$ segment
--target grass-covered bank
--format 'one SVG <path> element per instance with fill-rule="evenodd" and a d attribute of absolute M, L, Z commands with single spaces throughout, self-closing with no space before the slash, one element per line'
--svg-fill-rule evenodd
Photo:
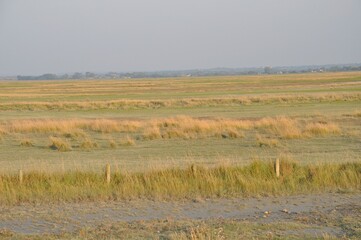
<path fill-rule="evenodd" d="M 222 165 L 214 168 L 208 168 L 200 166 L 191 166 L 182 169 L 176 168 L 137 173 L 114 172 L 111 177 L 111 182 L 107 185 L 104 174 L 85 172 L 48 173 L 44 172 L 28 172 L 24 171 L 22 183 L 20 183 L 18 175 L 1 174 L 0 179 L 0 203 L 4 205 L 11 205 L 28 202 L 33 203 L 60 202 L 99 201 L 142 198 L 172 200 L 206 198 L 255 196 L 256 195 L 288 195 L 292 194 L 331 191 L 356 191 L 361 189 L 361 163 L 324 164 L 312 165 L 299 165 L 292 161 L 281 159 L 280 171 L 282 175 L 277 179 L 273 162 L 255 161 L 251 164 L 243 167 Z"/>

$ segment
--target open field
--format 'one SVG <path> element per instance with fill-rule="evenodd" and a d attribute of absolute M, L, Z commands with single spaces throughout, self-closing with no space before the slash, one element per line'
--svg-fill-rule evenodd
<path fill-rule="evenodd" d="M 247 197 L 284 196 L 333 192 L 352 194 L 353 200 L 344 206 L 352 206 L 359 211 L 360 206 L 355 203 L 360 200 L 361 179 L 361 72 L 307 74 L 185 78 L 163 79 L 76 80 L 62 81 L 0 81 L 0 205 L 4 214 L 0 219 L 8 222 L 8 227 L 15 215 L 9 214 L 17 205 L 32 206 L 48 206 L 54 204 L 82 204 L 102 202 L 163 201 L 170 203 L 179 201 L 202 202 L 206 199 L 240 199 Z M 357 214 L 349 210 L 348 218 L 334 218 L 324 211 L 321 218 L 308 211 L 309 221 L 303 222 L 294 219 L 287 225 L 290 233 L 272 223 L 229 218 L 225 220 L 213 219 L 199 220 L 195 217 L 186 217 L 190 223 L 179 220 L 165 224 L 163 215 L 140 225 L 131 219 L 118 219 L 121 223 L 110 222 L 106 227 L 82 226 L 61 231 L 63 238 L 100 238 L 105 230 L 117 234 L 126 232 L 130 237 L 139 238 L 137 234 L 149 228 L 149 238 L 182 239 L 218 239 L 244 237 L 275 238 L 288 236 L 327 239 L 344 236 L 357 239 L 360 235 Z M 0 238 L 27 238 L 26 233 L 11 227 L 12 232 L 2 231 L 0 222 Z M 111 166 L 111 181 L 108 185 L 104 179 L 104 167 L 108 162 Z M 281 176 L 276 178 L 273 162 L 277 158 L 281 159 Z M 276 227 L 276 235 L 269 236 L 266 231 L 256 230 Z M 315 218 L 318 225 L 322 225 L 322 231 L 315 231 L 311 226 Z M 333 226 L 343 230 L 336 233 L 328 230 Z M 46 233 L 39 224 L 34 232 Z M 224 225 L 224 235 L 214 235 Z M 23 173 L 21 183 L 18 174 L 20 168 Z M 277 222 L 282 223 L 290 219 L 279 218 Z M 59 235 L 46 235 L 51 239 Z M 81 231 L 79 227 L 91 227 Z"/>
<path fill-rule="evenodd" d="M 98 171 L 107 162 L 127 170 L 145 170 L 152 166 L 168 167 L 182 166 L 184 162 L 210 165 L 224 161 L 242 165 L 249 163 L 253 159 L 271 159 L 285 154 L 302 163 L 353 161 L 360 161 L 361 113 L 361 73 L 357 72 L 337 73 L 194 78 L 117 80 L 47 81 L 0 81 L 0 172 L 14 172 L 21 168 L 32 170 L 45 169 L 52 172 L 61 169 L 93 170 Z M 54 141 L 63 146 L 55 147 Z"/>

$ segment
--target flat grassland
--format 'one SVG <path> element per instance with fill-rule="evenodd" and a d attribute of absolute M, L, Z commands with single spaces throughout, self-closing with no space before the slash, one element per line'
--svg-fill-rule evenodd
<path fill-rule="evenodd" d="M 100 171 L 107 162 L 120 169 L 128 171 L 140 171 L 161 167 L 176 167 L 196 163 L 212 166 L 220 162 L 226 162 L 241 165 L 248 164 L 254 159 L 264 159 L 269 160 L 281 156 L 294 159 L 303 164 L 307 163 L 360 161 L 361 113 L 361 72 L 350 72 L 346 73 L 330 73 L 279 75 L 209 77 L 162 79 L 38 81 L 0 81 L 0 172 L 16 172 L 20 168 L 26 170 L 65 171 L 70 169 Z"/>
<path fill-rule="evenodd" d="M 321 239 L 345 236 L 356 239 L 361 236 L 359 221 L 360 205 L 349 208 L 360 198 L 361 182 L 361 72 L 280 75 L 192 77 L 157 79 L 74 80 L 60 81 L 0 81 L 0 205 L 6 210 L 0 210 L 0 235 L 6 239 L 30 237 L 22 234 L 36 233 L 37 226 L 14 227 L 10 229 L 20 234 L 1 230 L 5 226 L 11 226 L 17 216 L 9 214 L 14 206 L 24 204 L 18 211 L 25 214 L 31 204 L 41 204 L 45 206 L 57 204 L 137 200 L 181 201 L 202 202 L 207 199 L 313 194 L 323 192 L 356 193 L 342 208 L 349 218 L 343 217 L 342 213 L 333 217 L 323 210 L 321 218 L 311 213 L 326 233 Z M 284 228 L 266 220 L 261 231 L 256 220 L 248 218 L 244 221 L 211 219 L 204 222 L 191 218 L 190 222 L 169 221 L 133 223 L 129 221 L 113 226 L 99 227 L 93 230 L 82 230 L 74 235 L 66 233 L 80 228 L 67 228 L 62 238 L 116 238 L 103 232 L 121 233 L 139 239 L 139 231 L 151 231 L 150 239 L 160 237 L 156 232 L 163 234 L 165 239 L 222 239 L 226 236 L 269 239 L 277 236 L 270 235 L 265 229 L 271 227 L 283 232 L 286 237 L 302 229 L 294 238 L 312 236 L 313 219 L 299 220 L 298 215 Z M 106 163 L 111 165 L 111 182 L 107 185 L 103 173 Z M 281 176 L 276 178 L 273 162 L 278 157 L 281 161 Z M 289 215 L 276 220 L 282 224 L 290 219 Z M 341 229 L 336 235 L 332 230 L 333 225 Z M 20 168 L 23 173 L 21 184 L 18 174 Z M 230 235 L 224 235 L 222 227 L 226 227 Z M 59 235 L 43 235 L 49 238 L 58 238 Z M 258 214 L 258 207 L 254 206 L 253 214 Z M 253 234 L 247 235 L 244 229 L 249 229 Z M 40 223 L 52 217 L 44 216 Z"/>

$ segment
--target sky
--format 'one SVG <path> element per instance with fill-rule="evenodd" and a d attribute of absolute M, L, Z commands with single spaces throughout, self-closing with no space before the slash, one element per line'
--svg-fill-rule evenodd
<path fill-rule="evenodd" d="M 45 73 L 100 72 L 114 71 L 118 72 L 199 69 L 222 67 L 236 68 L 241 67 L 284 66 L 348 63 L 361 63 L 361 0 L 196 0 L 37 0 L 0 0 L 0 75 L 37 75 Z"/>

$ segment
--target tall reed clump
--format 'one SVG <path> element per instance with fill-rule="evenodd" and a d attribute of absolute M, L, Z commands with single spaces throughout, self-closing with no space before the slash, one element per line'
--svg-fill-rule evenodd
<path fill-rule="evenodd" d="M 341 132 L 341 130 L 336 124 L 332 123 L 322 123 L 318 122 L 320 123 L 310 123 L 305 126 L 305 128 L 304 132 L 307 134 L 318 136 L 322 136 L 332 134 L 340 134 Z"/>
<path fill-rule="evenodd" d="M 159 129 L 158 127 L 153 125 L 154 126 L 151 126 L 145 129 L 143 133 L 143 139 L 148 140 L 152 140 L 161 138 L 161 134 Z"/>
<path fill-rule="evenodd" d="M 268 131 L 281 137 L 282 138 L 289 139 L 302 138 L 303 136 L 300 126 L 297 120 L 286 117 L 281 117 L 273 118 L 267 117 L 255 122 L 255 127 L 258 128 L 263 128 L 268 129 Z"/>
<path fill-rule="evenodd" d="M 190 166 L 182 169 L 176 168 L 137 173 L 112 173 L 110 184 L 107 184 L 103 174 L 91 172 L 68 172 L 64 173 L 28 172 L 24 171 L 23 183 L 19 184 L 18 176 L 6 174 L 0 176 L 0 204 L 16 204 L 24 202 L 90 201 L 145 198 L 170 200 L 183 199 L 229 197 L 263 195 L 275 195 L 329 191 L 336 191 L 341 189 L 356 190 L 361 189 L 361 163 L 330 164 L 314 165 L 300 165 L 287 159 L 281 159 L 280 171 L 281 175 L 277 179 L 273 162 L 256 161 L 245 167 L 222 165 L 211 168 L 200 166 Z"/>
<path fill-rule="evenodd" d="M 48 138 L 51 142 L 51 144 L 49 146 L 50 148 L 58 151 L 63 152 L 71 151 L 72 149 L 71 145 L 70 144 L 67 140 L 62 139 L 58 137 L 54 137 L 52 136 Z"/>
<path fill-rule="evenodd" d="M 244 121 L 228 119 L 199 119 L 186 116 L 179 116 L 175 117 L 162 119 L 155 119 L 151 120 L 148 124 L 144 126 L 143 139 L 149 140 L 162 138 L 167 139 L 176 138 L 189 139 L 193 139 L 211 137 L 236 138 L 243 138 L 243 133 L 239 130 L 243 129 L 247 129 L 250 127 L 248 121 Z"/>

